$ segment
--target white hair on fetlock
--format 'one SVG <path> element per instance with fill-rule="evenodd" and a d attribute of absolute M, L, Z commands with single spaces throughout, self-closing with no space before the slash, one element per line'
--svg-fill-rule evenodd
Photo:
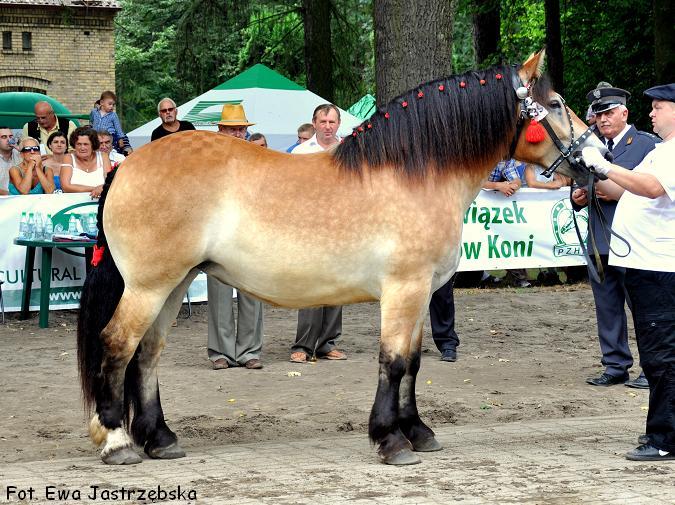
<path fill-rule="evenodd" d="M 109 454 L 118 450 L 129 447 L 133 445 L 129 437 L 124 428 L 117 428 L 112 430 L 108 430 L 108 435 L 106 439 L 106 444 L 101 452 L 101 456 L 105 457 Z"/>
<path fill-rule="evenodd" d="M 100 446 L 107 438 L 108 434 L 108 429 L 103 426 L 100 422 L 98 414 L 95 414 L 92 418 L 89 425 L 89 435 L 96 447 Z"/>

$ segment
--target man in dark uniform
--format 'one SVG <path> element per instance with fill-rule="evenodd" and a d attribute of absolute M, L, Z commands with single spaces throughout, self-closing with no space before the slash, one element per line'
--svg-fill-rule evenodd
<path fill-rule="evenodd" d="M 592 205 L 589 217 L 605 275 L 604 283 L 597 283 L 591 277 L 591 284 L 594 296 L 599 339 L 605 371 L 599 376 L 587 379 L 587 383 L 596 386 L 609 386 L 620 384 L 645 389 L 649 387 L 647 380 L 642 372 L 636 379 L 629 381 L 628 369 L 634 364 L 628 343 L 627 322 L 624 305 L 627 300 L 624 285 L 625 269 L 608 265 L 610 228 L 616 207 L 617 201 L 596 190 L 605 225 L 597 210 Z M 596 126 L 599 137 L 613 156 L 615 164 L 631 170 L 637 166 L 654 147 L 658 139 L 651 134 L 637 130 L 634 126 L 627 123 L 628 111 L 625 104 L 630 96 L 628 91 L 614 87 L 606 82 L 600 82 L 595 89 L 588 93 L 587 98 L 596 117 Z M 572 199 L 577 206 L 585 206 L 587 202 L 586 190 L 581 188 L 574 191 Z M 591 241 L 589 237 L 588 242 L 590 247 Z"/>
<path fill-rule="evenodd" d="M 433 341 L 441 353 L 441 361 L 454 362 L 457 358 L 457 353 L 456 349 L 459 344 L 459 339 L 455 330 L 454 284 L 457 274 L 454 274 L 446 284 L 441 287 L 432 295 L 429 308 Z"/>

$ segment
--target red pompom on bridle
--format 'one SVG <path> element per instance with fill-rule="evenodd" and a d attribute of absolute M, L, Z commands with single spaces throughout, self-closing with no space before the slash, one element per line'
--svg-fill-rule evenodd
<path fill-rule="evenodd" d="M 540 123 L 533 119 L 530 122 L 526 130 L 525 134 L 525 138 L 527 142 L 534 143 L 538 143 L 544 140 L 546 136 L 546 132 L 544 128 Z"/>
<path fill-rule="evenodd" d="M 97 245 L 94 245 L 93 249 L 93 253 L 91 263 L 92 266 L 96 267 L 102 259 L 104 254 L 105 246 L 98 247 Z"/>

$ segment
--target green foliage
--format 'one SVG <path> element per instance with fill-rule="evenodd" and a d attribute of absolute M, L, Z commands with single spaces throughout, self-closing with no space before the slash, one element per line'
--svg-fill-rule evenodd
<path fill-rule="evenodd" d="M 583 118 L 588 105 L 585 95 L 601 81 L 607 81 L 632 93 L 633 97 L 628 104 L 629 112 L 629 122 L 634 123 L 640 129 L 651 132 L 649 117 L 650 103 L 642 96 L 642 91 L 654 85 L 654 71 L 652 5 L 650 0 L 591 0 L 584 2 L 571 2 L 563 13 L 563 53 L 565 66 L 566 100 Z"/>
<path fill-rule="evenodd" d="M 251 14 L 250 2 L 242 0 L 183 0 L 184 8 L 178 20 L 175 40 L 176 56 L 176 74 L 181 86 L 177 101 L 182 102 L 204 92 L 238 73 L 240 69 L 239 62 L 239 53 L 246 40 L 245 26 Z"/>
<path fill-rule="evenodd" d="M 120 99 L 119 108 L 125 129 L 130 130 L 156 116 L 156 102 L 168 95 L 182 103 L 236 75 L 256 63 L 262 63 L 301 85 L 306 84 L 301 0 L 121 0 L 123 8 L 116 20 L 116 90 Z M 652 5 L 651 0 L 588 0 L 584 2 L 561 2 L 561 21 L 566 100 L 582 116 L 588 106 L 584 95 L 602 79 L 630 91 L 634 96 L 629 105 L 632 121 L 648 130 L 648 103 L 640 93 L 653 84 L 654 71 Z M 375 75 L 373 41 L 372 0 L 325 0 L 331 2 L 334 61 L 335 102 L 346 109 L 365 94 L 374 92 Z M 540 0 L 499 0 L 501 5 L 501 32 L 500 51 L 489 64 L 500 62 L 520 63 L 532 52 L 544 46 L 545 38 L 544 2 Z M 472 36 L 472 13 L 486 3 L 478 0 L 458 0 L 453 38 L 453 68 L 456 73 L 476 67 Z"/>
<path fill-rule="evenodd" d="M 156 104 L 163 96 L 175 96 L 178 85 L 174 69 L 175 56 L 173 47 L 175 38 L 175 21 L 179 5 L 173 0 L 157 0 L 153 2 L 145 2 L 141 0 L 121 0 L 123 9 L 117 17 L 115 22 L 116 38 L 115 42 L 116 90 L 119 99 L 118 108 L 124 127 L 128 131 L 156 116 Z"/>

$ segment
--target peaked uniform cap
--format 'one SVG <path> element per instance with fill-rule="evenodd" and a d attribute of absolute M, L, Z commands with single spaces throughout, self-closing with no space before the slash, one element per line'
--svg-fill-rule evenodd
<path fill-rule="evenodd" d="M 631 95 L 629 92 L 623 89 L 614 87 L 607 82 L 601 80 L 595 88 L 587 94 L 587 99 L 591 104 L 592 111 L 596 114 L 610 110 L 621 105 L 626 105 L 627 101 Z"/>
<path fill-rule="evenodd" d="M 655 86 L 644 91 L 644 94 L 648 97 L 657 100 L 659 100 L 675 102 L 675 83 L 671 83 L 669 84 Z"/>
<path fill-rule="evenodd" d="M 221 120 L 216 124 L 224 126 L 251 126 L 255 124 L 247 120 L 243 106 L 240 102 L 239 104 L 224 104 L 221 113 Z"/>

